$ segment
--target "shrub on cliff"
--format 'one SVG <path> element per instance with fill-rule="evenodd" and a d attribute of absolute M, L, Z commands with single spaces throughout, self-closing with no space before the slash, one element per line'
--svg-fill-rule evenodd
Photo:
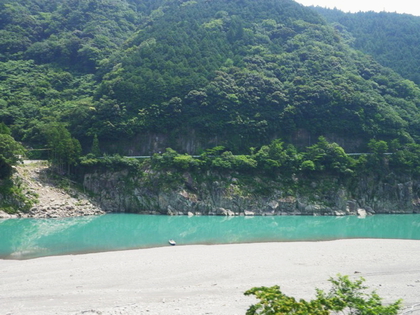
<path fill-rule="evenodd" d="M 364 315 L 396 315 L 401 307 L 401 299 L 387 306 L 382 305 L 382 300 L 374 291 L 369 294 L 365 292 L 366 286 L 363 285 L 364 280 L 363 278 L 353 281 L 347 276 L 338 275 L 337 278 L 330 278 L 329 280 L 333 285 L 328 293 L 316 288 L 316 299 L 308 301 L 302 299 L 298 301 L 294 298 L 286 295 L 281 292 L 279 286 L 267 287 L 255 287 L 245 292 L 245 295 L 253 295 L 261 301 L 250 306 L 246 313 L 248 315 L 276 315 L 285 314 L 305 315 L 309 314 L 314 315 L 321 315 L 338 314 L 335 312 L 343 312 L 343 314 Z"/>
<path fill-rule="evenodd" d="M 155 169 L 164 169 L 173 168 L 181 170 L 193 169 L 200 166 L 201 162 L 188 154 L 180 154 L 171 148 L 167 148 L 163 154 L 154 154 L 151 159 L 152 165 Z"/>

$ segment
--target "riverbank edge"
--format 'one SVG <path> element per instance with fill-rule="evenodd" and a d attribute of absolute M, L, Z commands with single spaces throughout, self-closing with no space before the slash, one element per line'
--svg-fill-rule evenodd
<path fill-rule="evenodd" d="M 212 245 L 171 246 L 156 248 L 77 255 L 54 256 L 22 261 L 0 260 L 0 268 L 3 273 L 0 289 L 3 294 L 4 301 L 2 308 L 6 313 L 40 315 L 65 314 L 102 314 L 106 315 L 127 314 L 191 315 L 202 314 L 216 314 L 221 315 L 244 314 L 246 310 L 255 300 L 242 294 L 251 287 L 280 285 L 285 294 L 299 298 L 312 299 L 316 288 L 329 289 L 328 279 L 338 274 L 349 275 L 352 279 L 365 278 L 369 290 L 376 290 L 386 304 L 401 298 L 406 307 L 419 304 L 420 274 L 418 266 L 420 241 L 405 240 L 352 239 L 320 242 L 294 242 Z"/>
<path fill-rule="evenodd" d="M 245 183 L 229 174 L 210 174 L 198 179 L 188 172 L 180 173 L 177 184 L 171 186 L 166 183 L 168 174 L 146 171 L 146 177 L 141 177 L 126 170 L 85 173 L 78 184 L 51 171 L 46 161 L 26 161 L 23 165 L 17 166 L 15 176 L 20 185 L 26 187 L 28 198 L 37 198 L 36 203 L 28 211 L 9 214 L 0 210 L 0 218 L 56 218 L 99 215 L 110 213 L 135 213 L 149 215 L 178 215 L 243 216 L 339 216 L 354 215 L 362 217 L 377 214 L 411 214 L 420 213 L 420 199 L 416 191 L 420 183 L 404 178 L 376 182 L 370 178 L 362 179 L 357 196 L 334 178 L 308 181 L 305 190 L 291 196 L 281 182 L 269 183 L 273 186 L 278 185 L 270 195 L 259 194 L 252 191 L 261 179 L 255 178 L 257 184 Z"/>

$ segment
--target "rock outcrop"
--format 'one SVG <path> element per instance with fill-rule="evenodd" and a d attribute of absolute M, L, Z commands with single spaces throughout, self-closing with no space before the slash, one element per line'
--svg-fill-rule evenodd
<path fill-rule="evenodd" d="M 148 169 L 140 175 L 127 170 L 115 171 L 98 170 L 87 173 L 83 178 L 83 187 L 86 193 L 72 188 L 75 183 L 59 183 L 68 180 L 63 178 L 51 178 L 46 164 L 34 164 L 18 167 L 17 172 L 22 185 L 26 187 L 28 194 L 38 201 L 29 211 L 10 215 L 0 209 L 0 218 L 21 217 L 48 218 L 95 215 L 111 212 L 125 212 L 149 214 L 180 215 L 209 215 L 232 216 L 239 215 L 250 216 L 261 215 L 265 216 L 282 215 L 358 215 L 362 217 L 369 215 L 382 213 L 387 214 L 420 213 L 420 182 L 409 177 L 392 174 L 379 178 L 366 176 L 352 180 L 351 185 L 332 177 L 323 177 L 311 180 L 295 178 L 294 190 L 280 179 L 272 179 L 268 184 L 266 178 L 254 177 L 246 181 L 236 178 L 230 174 L 222 174 L 208 173 L 195 176 L 191 173 L 178 174 L 162 173 Z M 260 187 L 271 187 L 263 192 Z"/>
<path fill-rule="evenodd" d="M 130 175 L 126 170 L 118 172 L 94 172 L 85 175 L 83 186 L 92 193 L 103 210 L 115 212 L 128 212 L 154 214 L 183 215 L 221 215 L 225 216 L 238 215 L 338 215 L 358 215 L 363 216 L 378 213 L 420 213 L 419 182 L 396 177 L 381 179 L 376 179 L 368 177 L 358 179 L 351 189 L 336 182 L 334 178 L 325 178 L 311 183 L 304 189 L 297 189 L 294 194 L 290 194 L 290 190 L 279 181 L 270 183 L 274 187 L 269 193 L 260 193 L 255 187 L 261 179 L 255 177 L 255 185 L 246 184 L 233 177 L 212 174 L 198 181 L 189 173 L 185 173 L 179 185 L 170 187 L 164 184 L 157 183 L 153 184 L 148 180 Z"/>

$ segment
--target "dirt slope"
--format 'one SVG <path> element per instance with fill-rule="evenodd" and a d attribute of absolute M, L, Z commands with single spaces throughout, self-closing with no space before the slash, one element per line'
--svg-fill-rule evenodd
<path fill-rule="evenodd" d="M 17 175 L 21 180 L 23 185 L 27 188 L 29 196 L 33 196 L 38 200 L 28 213 L 21 213 L 20 217 L 54 218 L 61 217 L 79 216 L 103 214 L 104 212 L 91 202 L 86 194 L 76 188 L 75 184 L 66 178 L 53 174 L 50 170 L 46 161 L 25 161 L 24 164 L 17 167 Z"/>

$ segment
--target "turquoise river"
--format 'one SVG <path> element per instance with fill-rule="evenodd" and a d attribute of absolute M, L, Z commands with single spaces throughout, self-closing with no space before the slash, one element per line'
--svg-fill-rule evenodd
<path fill-rule="evenodd" d="M 60 219 L 0 219 L 0 259 L 27 259 L 45 256 L 155 247 L 168 246 L 168 239 L 174 239 L 178 245 L 241 243 L 253 242 L 316 241 L 351 238 L 365 238 L 420 239 L 420 215 L 380 215 L 370 216 L 363 219 L 355 216 L 338 217 L 304 216 L 244 217 L 188 216 L 159 216 L 128 214 L 107 214 L 109 215 Z"/>

